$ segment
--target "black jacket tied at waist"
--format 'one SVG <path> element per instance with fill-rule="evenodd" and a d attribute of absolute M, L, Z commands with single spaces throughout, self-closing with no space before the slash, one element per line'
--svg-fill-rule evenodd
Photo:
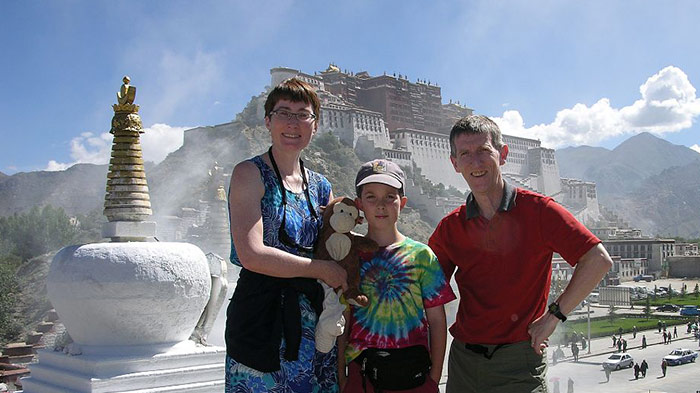
<path fill-rule="evenodd" d="M 299 304 L 299 293 L 307 296 L 318 317 L 322 311 L 324 295 L 322 287 L 316 280 L 308 278 L 277 278 L 242 269 L 235 292 L 227 308 L 227 320 L 225 336 L 228 355 L 236 361 L 261 372 L 271 372 L 280 370 L 280 344 L 283 336 L 286 344 L 284 358 L 289 361 L 297 360 L 301 339 L 301 312 Z"/>

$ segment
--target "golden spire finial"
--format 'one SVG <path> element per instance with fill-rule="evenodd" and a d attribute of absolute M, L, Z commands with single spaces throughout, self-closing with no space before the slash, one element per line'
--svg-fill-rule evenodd
<path fill-rule="evenodd" d="M 136 87 L 130 85 L 130 76 L 124 76 L 122 85 L 119 92 L 117 92 L 117 99 L 118 103 L 113 106 L 115 112 L 120 112 L 137 113 L 139 108 L 138 105 L 133 104 L 135 99 L 136 91 Z"/>

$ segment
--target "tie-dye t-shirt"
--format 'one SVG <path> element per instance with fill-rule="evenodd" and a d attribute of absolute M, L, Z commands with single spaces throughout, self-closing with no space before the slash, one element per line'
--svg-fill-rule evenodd
<path fill-rule="evenodd" d="M 403 241 L 384 247 L 373 253 L 361 253 L 361 291 L 369 297 L 370 302 L 367 307 L 351 306 L 350 335 L 345 355 L 348 363 L 354 359 L 366 348 L 401 348 L 419 344 L 428 347 L 429 335 L 428 324 L 425 309 L 442 305 L 456 298 L 443 273 L 435 255 L 428 246 L 406 237 Z"/>

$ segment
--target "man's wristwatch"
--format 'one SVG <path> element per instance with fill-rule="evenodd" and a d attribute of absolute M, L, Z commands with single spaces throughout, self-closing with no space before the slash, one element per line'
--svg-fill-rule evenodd
<path fill-rule="evenodd" d="M 567 318 L 561 311 L 560 307 L 558 303 L 554 302 L 555 303 L 551 303 L 548 307 L 548 312 L 552 314 L 562 321 L 562 322 L 566 322 Z"/>

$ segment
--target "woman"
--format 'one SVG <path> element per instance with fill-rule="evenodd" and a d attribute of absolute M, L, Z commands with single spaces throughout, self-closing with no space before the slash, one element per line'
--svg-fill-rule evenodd
<path fill-rule="evenodd" d="M 283 82 L 272 90 L 265 103 L 265 125 L 270 132 L 272 145 L 266 153 L 240 163 L 233 170 L 229 192 L 229 205 L 232 240 L 231 262 L 243 267 L 233 298 L 227 310 L 226 340 L 227 348 L 226 373 L 226 392 L 337 392 L 336 351 L 325 354 L 315 351 L 314 330 L 323 298 L 323 291 L 316 279 L 320 279 L 330 286 L 347 288 L 345 270 L 333 261 L 312 259 L 311 254 L 322 222 L 319 207 L 325 206 L 332 197 L 330 184 L 323 176 L 305 169 L 299 156 L 317 130 L 320 102 L 312 87 L 301 80 L 293 78 Z"/>

